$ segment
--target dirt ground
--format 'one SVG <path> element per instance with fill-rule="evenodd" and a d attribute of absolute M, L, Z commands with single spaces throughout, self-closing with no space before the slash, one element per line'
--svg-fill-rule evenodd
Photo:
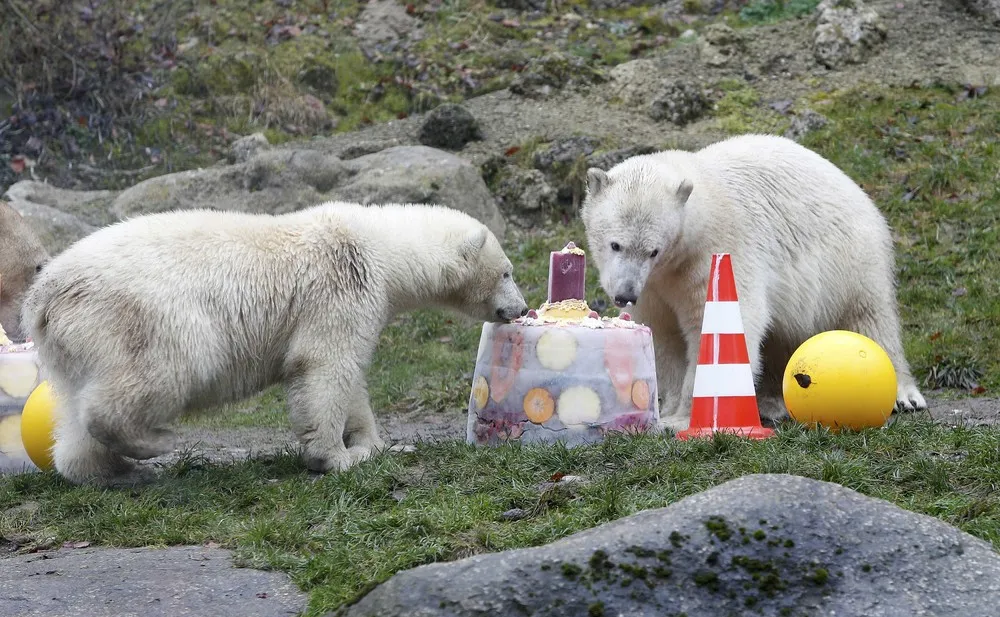
<path fill-rule="evenodd" d="M 295 436 L 290 430 L 258 427 L 234 429 L 212 429 L 184 427 L 179 432 L 179 448 L 174 454 L 155 459 L 149 463 L 158 464 L 173 462 L 185 451 L 215 462 L 240 460 L 249 456 L 280 452 L 286 449 L 297 451 Z M 382 434 L 388 444 L 398 446 L 412 445 L 421 441 L 465 440 L 467 414 L 456 411 L 416 412 L 378 416 Z M 893 420 L 930 415 L 937 422 L 951 426 L 1000 426 L 1000 397 L 955 398 L 933 393 L 928 399 L 928 411 L 893 416 Z"/>

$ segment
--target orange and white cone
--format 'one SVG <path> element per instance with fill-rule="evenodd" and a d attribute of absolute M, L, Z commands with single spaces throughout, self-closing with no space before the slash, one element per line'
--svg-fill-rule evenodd
<path fill-rule="evenodd" d="M 758 439 L 773 436 L 773 430 L 761 426 L 753 377 L 730 255 L 726 253 L 713 254 L 701 335 L 699 357 L 695 376 L 690 427 L 676 435 L 682 440 L 694 437 L 707 437 L 716 432 L 728 432 Z"/>

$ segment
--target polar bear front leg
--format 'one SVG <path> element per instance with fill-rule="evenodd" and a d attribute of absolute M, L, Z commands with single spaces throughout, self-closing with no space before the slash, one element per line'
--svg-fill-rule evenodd
<path fill-rule="evenodd" d="M 667 429 L 676 430 L 670 419 L 681 398 L 688 362 L 685 337 L 678 324 L 675 313 L 668 306 L 641 299 L 636 311 L 636 320 L 650 327 L 652 332 L 660 416 L 659 430 Z"/>
<path fill-rule="evenodd" d="M 352 393 L 352 400 L 344 432 L 344 442 L 349 451 L 356 453 L 364 458 L 375 451 L 379 451 L 385 448 L 385 443 L 379 434 L 377 422 L 370 405 L 370 398 L 365 380 L 359 380 L 359 385 Z"/>
<path fill-rule="evenodd" d="M 690 424 L 694 383 L 700 349 L 700 343 L 701 335 L 700 328 L 694 328 L 684 332 L 683 336 L 685 343 L 683 382 L 677 398 L 673 403 L 670 412 L 661 416 L 660 428 L 668 428 L 676 433 L 687 429 Z"/>
<path fill-rule="evenodd" d="M 299 360 L 293 373 L 286 382 L 286 388 L 290 421 L 303 447 L 303 461 L 310 470 L 322 473 L 346 470 L 370 454 L 371 448 L 359 447 L 349 450 L 345 444 L 344 437 L 352 406 L 359 396 L 356 392 L 357 376 L 345 373 L 342 367 L 327 363 Z"/>

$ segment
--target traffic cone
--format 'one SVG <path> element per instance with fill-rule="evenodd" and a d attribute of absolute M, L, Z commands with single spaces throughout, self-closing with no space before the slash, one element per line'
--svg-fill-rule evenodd
<path fill-rule="evenodd" d="M 761 426 L 755 390 L 730 254 L 717 253 L 713 254 L 703 321 L 698 364 L 696 368 L 691 416 L 689 428 L 678 433 L 677 437 L 683 440 L 693 437 L 709 437 L 715 432 L 730 432 L 757 439 L 773 436 L 773 430 Z"/>

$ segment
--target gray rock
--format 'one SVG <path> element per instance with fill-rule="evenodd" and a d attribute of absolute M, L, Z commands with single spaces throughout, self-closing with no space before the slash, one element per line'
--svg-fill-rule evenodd
<path fill-rule="evenodd" d="M 605 75 L 578 56 L 557 52 L 553 52 L 540 57 L 533 58 L 515 78 L 508 89 L 513 93 L 528 98 L 546 98 L 563 89 L 588 86 L 597 83 L 603 83 L 606 79 Z"/>
<path fill-rule="evenodd" d="M 181 172 L 152 178 L 127 189 L 116 198 L 112 207 L 114 215 L 119 218 L 180 208 L 206 208 L 278 214 L 294 211 L 330 200 L 349 200 L 368 204 L 386 202 L 440 203 L 463 211 L 483 222 L 502 239 L 504 231 L 504 222 L 482 178 L 474 166 L 452 154 L 424 146 L 398 146 L 345 161 L 333 155 L 314 150 L 274 148 L 261 151 L 242 163 Z"/>
<path fill-rule="evenodd" d="M 709 66 L 714 67 L 732 66 L 745 50 L 745 42 L 741 34 L 724 23 L 713 23 L 706 27 L 699 42 L 699 51 L 701 60 Z"/>
<path fill-rule="evenodd" d="M 709 99 L 696 84 L 685 82 L 667 82 L 649 104 L 648 113 L 655 121 L 666 120 L 678 126 L 683 126 L 701 117 L 708 109 L 710 105 Z"/>
<path fill-rule="evenodd" d="M 986 19 L 988 23 L 995 25 L 1000 26 L 1000 0 L 960 0 L 965 7 L 972 12 Z"/>
<path fill-rule="evenodd" d="M 537 151 L 532 159 L 536 168 L 545 172 L 555 172 L 575 164 L 579 160 L 592 154 L 600 146 L 600 140 L 587 136 L 574 136 L 554 140 L 548 147 Z"/>
<path fill-rule="evenodd" d="M 365 6 L 354 27 L 354 34 L 362 51 L 369 56 L 394 51 L 407 42 L 421 38 L 422 34 L 421 22 L 416 18 L 408 14 L 404 5 L 392 0 L 371 0 Z"/>
<path fill-rule="evenodd" d="M 802 112 L 794 116 L 789 127 L 784 136 L 799 142 L 807 134 L 825 127 L 829 121 L 826 117 L 812 110 L 807 109 Z"/>
<path fill-rule="evenodd" d="M 887 31 L 876 10 L 867 7 L 862 0 L 823 0 L 816 8 L 817 24 L 814 34 L 813 49 L 815 60 L 827 69 L 835 69 L 850 64 L 859 64 L 865 62 L 878 50 L 882 47 L 887 37 Z"/>
<path fill-rule="evenodd" d="M 109 207 L 117 193 L 110 191 L 78 191 L 58 188 L 42 182 L 25 180 L 10 186 L 4 196 L 15 210 L 20 213 L 46 249 L 53 256 L 101 226 L 115 221 Z"/>
<path fill-rule="evenodd" d="M 544 546 L 474 556 L 453 562 L 431 564 L 400 572 L 337 614 L 349 617 L 524 615 L 578 616 L 599 615 L 716 617 L 722 615 L 834 615 L 876 617 L 992 617 L 1000 600 L 1000 557 L 989 544 L 931 517 L 911 512 L 835 484 L 789 475 L 769 474 L 741 477 L 659 509 L 645 511 L 573 535 Z"/>
<path fill-rule="evenodd" d="M 506 224 L 477 167 L 453 154 L 425 146 L 396 146 L 344 162 L 351 171 L 351 178 L 331 192 L 340 199 L 370 203 L 388 202 L 433 203 L 445 205 L 462 211 L 482 222 L 501 240 L 505 237 Z"/>
<path fill-rule="evenodd" d="M 587 168 L 596 167 L 606 171 L 621 162 L 631 157 L 656 152 L 658 148 L 648 145 L 638 145 L 591 155 L 587 159 Z"/>
<path fill-rule="evenodd" d="M 266 149 L 270 146 L 269 142 L 263 133 L 258 132 L 241 138 L 236 140 L 231 144 L 227 158 L 230 163 L 241 163 L 245 162 L 254 156 L 260 151 Z"/>
<path fill-rule="evenodd" d="M 480 140 L 482 136 L 477 120 L 466 108 L 456 104 L 446 103 L 437 107 L 427 114 L 419 130 L 418 139 L 421 144 L 432 147 L 459 150 L 467 143 L 471 141 Z"/>
<path fill-rule="evenodd" d="M 547 181 L 543 173 L 535 169 L 526 170 L 521 168 L 511 167 L 504 178 L 499 182 L 495 194 L 501 201 L 503 209 L 515 216 L 520 214 L 543 211 L 555 205 L 557 198 L 557 192 Z"/>
<path fill-rule="evenodd" d="M 104 549 L 91 547 L 76 549 L 70 548 L 6 558 L 0 568 L 0 615 L 59 617 L 177 617 L 211 615 L 215 617 L 271 617 L 300 615 L 306 608 L 308 599 L 283 573 L 233 567 L 230 551 L 200 547 L 183 547 L 164 549 Z"/>
<path fill-rule="evenodd" d="M 663 82 L 661 65 L 655 60 L 650 58 L 642 58 L 618 64 L 609 71 L 610 86 L 607 90 L 610 96 L 619 100 L 626 105 L 637 107 L 647 106 L 657 89 Z"/>

